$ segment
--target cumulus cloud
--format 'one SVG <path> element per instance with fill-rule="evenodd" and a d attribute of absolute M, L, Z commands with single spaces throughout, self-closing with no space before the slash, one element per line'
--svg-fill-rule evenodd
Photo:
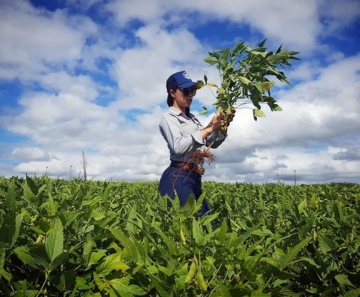
<path fill-rule="evenodd" d="M 86 154 L 88 161 L 87 175 L 93 179 L 158 180 L 170 160 L 167 147 L 159 132 L 158 124 L 166 108 L 165 81 L 171 73 L 185 69 L 195 81 L 207 75 L 211 81 L 218 82 L 218 73 L 214 67 L 207 67 L 203 61 L 208 51 L 229 44 L 239 39 L 256 44 L 258 37 L 268 37 L 269 47 L 278 47 L 280 43 L 300 51 L 301 60 L 289 69 L 289 80 L 295 83 L 293 89 L 278 83 L 274 94 L 284 111 L 271 113 L 267 106 L 262 107 L 268 117 L 254 121 L 250 105 L 238 110 L 234 121 L 229 128 L 227 141 L 219 148 L 211 151 L 216 155 L 216 161 L 206 167 L 204 180 L 262 182 L 279 180 L 293 183 L 295 170 L 299 182 L 346 181 L 358 181 L 360 164 L 358 145 L 360 121 L 358 115 L 360 111 L 359 93 L 360 53 L 348 54 L 344 49 L 322 41 L 329 36 L 339 40 L 343 29 L 353 24 L 360 15 L 360 10 L 358 1 L 347 0 L 340 3 L 328 0 L 293 2 L 279 0 L 271 1 L 242 1 L 241 5 L 230 0 L 218 1 L 152 1 L 151 5 L 145 0 L 115 0 L 104 3 L 98 1 L 68 0 L 67 4 L 78 12 L 74 13 L 67 9 L 50 10 L 33 6 L 28 0 L 1 2 L 0 17 L 0 38 L 3 42 L 0 48 L 0 83 L 19 83 L 21 91 L 10 101 L 1 98 L 0 124 L 3 131 L 26 137 L 26 143 L 20 140 L 12 145 L 2 133 L 0 154 L 6 162 L 0 162 L 0 174 L 33 173 L 65 177 L 82 175 L 82 150 Z M 208 87 L 198 91 L 192 110 L 197 116 L 202 105 L 210 107 L 215 98 Z M 234 35 L 206 32 L 206 25 L 213 21 L 226 23 L 240 31 Z M 210 115 L 198 116 L 205 125 L 211 119 Z M 86 13 L 96 9 L 97 17 Z M 146 5 L 147 9 L 138 9 Z"/>
<path fill-rule="evenodd" d="M 12 155 L 15 159 L 23 161 L 30 161 L 34 160 L 39 161 L 47 161 L 50 159 L 50 155 L 44 152 L 44 151 L 37 147 L 26 147 L 24 148 L 16 148 L 12 153 Z"/>

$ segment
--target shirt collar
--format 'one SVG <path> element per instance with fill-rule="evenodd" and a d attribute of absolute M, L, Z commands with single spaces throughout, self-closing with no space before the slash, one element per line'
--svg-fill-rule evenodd
<path fill-rule="evenodd" d="M 178 116 L 181 115 L 186 116 L 183 112 L 178 109 L 171 106 L 169 109 L 169 111 L 170 113 Z"/>

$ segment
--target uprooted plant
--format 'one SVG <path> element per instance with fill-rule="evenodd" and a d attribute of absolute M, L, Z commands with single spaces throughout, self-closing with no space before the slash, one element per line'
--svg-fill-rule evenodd
<path fill-rule="evenodd" d="M 281 107 L 278 105 L 276 100 L 271 94 L 271 89 L 275 85 L 275 81 L 269 79 L 272 77 L 291 86 L 284 72 L 286 66 L 291 66 L 289 60 L 300 60 L 296 56 L 299 52 L 284 50 L 280 47 L 275 51 L 267 51 L 265 45 L 266 39 L 259 43 L 257 48 L 252 48 L 242 42 L 237 43 L 232 49 L 226 48 L 209 52 L 209 56 L 203 60 L 210 65 L 215 65 L 218 69 L 221 82 L 220 87 L 216 83 L 208 82 L 208 77 L 204 74 L 204 81 L 198 80 L 198 85 L 202 87 L 206 85 L 216 89 L 216 93 L 212 92 L 217 100 L 211 105 L 215 106 L 215 113 L 225 113 L 228 124 L 232 109 L 236 109 L 242 106 L 251 103 L 255 122 L 258 117 L 265 117 L 265 113 L 261 109 L 261 103 L 265 103 L 269 106 L 271 111 L 282 111 Z M 192 161 L 202 166 L 206 158 L 210 162 L 214 160 L 214 156 L 209 151 L 213 144 L 212 142 L 202 153 L 197 152 L 193 157 Z M 209 110 L 205 106 L 204 109 L 200 114 L 206 114 Z M 219 133 L 223 133 L 228 128 L 227 124 Z"/>

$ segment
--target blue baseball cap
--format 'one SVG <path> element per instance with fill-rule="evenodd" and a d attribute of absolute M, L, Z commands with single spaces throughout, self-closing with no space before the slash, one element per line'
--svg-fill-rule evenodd
<path fill-rule="evenodd" d="M 166 86 L 168 92 L 171 90 L 169 89 L 184 88 L 188 88 L 192 86 L 196 85 L 197 88 L 200 88 L 197 84 L 196 82 L 192 81 L 186 71 L 181 71 L 173 74 L 167 79 Z"/>

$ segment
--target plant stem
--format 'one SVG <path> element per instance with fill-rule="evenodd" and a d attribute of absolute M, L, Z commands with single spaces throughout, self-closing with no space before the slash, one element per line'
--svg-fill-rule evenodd
<path fill-rule="evenodd" d="M 45 285 L 48 280 L 49 273 L 46 271 L 45 272 L 45 279 L 41 287 L 36 296 L 36 297 L 40 296 L 41 293 L 44 288 Z"/>

